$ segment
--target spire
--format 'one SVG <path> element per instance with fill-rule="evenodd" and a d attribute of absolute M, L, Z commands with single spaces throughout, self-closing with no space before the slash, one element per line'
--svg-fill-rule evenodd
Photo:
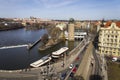
<path fill-rule="evenodd" d="M 105 23 L 104 17 L 101 22 L 101 27 L 104 27 L 104 21 Z"/>

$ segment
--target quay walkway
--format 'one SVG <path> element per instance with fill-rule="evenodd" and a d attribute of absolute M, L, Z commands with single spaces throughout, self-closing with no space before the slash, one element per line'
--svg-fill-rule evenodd
<path fill-rule="evenodd" d="M 43 66 L 41 67 L 35 68 L 31 68 L 22 70 L 14 71 L 2 71 L 1 69 L 0 74 L 0 80 L 45 80 L 45 76 L 43 76 L 48 74 L 49 73 L 45 74 L 44 75 L 43 71 L 48 69 L 48 66 Z M 69 54 L 70 55 L 67 55 L 64 59 L 64 66 L 62 66 L 63 62 L 63 60 L 55 63 L 54 64 L 50 64 L 49 67 L 49 69 L 52 69 L 53 67 L 53 73 L 50 74 L 52 74 L 54 73 L 53 77 L 55 75 L 58 75 L 56 76 L 58 79 L 55 80 L 59 80 L 59 74 L 58 73 L 68 68 L 70 65 L 77 57 L 82 51 L 86 46 L 86 45 L 90 44 L 88 43 L 90 42 L 85 39 L 83 39 L 77 47 L 72 50 Z"/>

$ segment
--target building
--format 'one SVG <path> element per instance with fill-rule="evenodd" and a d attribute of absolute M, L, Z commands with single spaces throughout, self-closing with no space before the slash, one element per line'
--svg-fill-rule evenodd
<path fill-rule="evenodd" d="M 88 33 L 87 32 L 86 30 L 76 29 L 75 28 L 74 37 L 76 40 L 81 40 L 86 37 Z"/>
<path fill-rule="evenodd" d="M 98 49 L 100 54 L 110 55 L 113 56 L 118 56 L 116 57 L 120 56 L 120 22 L 116 21 L 118 22 L 107 21 L 109 22 L 106 22 L 104 26 L 100 28 L 99 33 L 99 40 L 98 45 L 99 49 Z"/>
<path fill-rule="evenodd" d="M 70 41 L 74 41 L 74 24 L 70 23 L 69 25 L 68 23 L 68 40 Z"/>
<path fill-rule="evenodd" d="M 88 30 L 90 27 L 90 22 L 74 22 L 76 23 L 72 23 L 68 24 L 68 40 L 73 41 L 75 40 L 73 39 L 82 40 L 87 34 Z"/>

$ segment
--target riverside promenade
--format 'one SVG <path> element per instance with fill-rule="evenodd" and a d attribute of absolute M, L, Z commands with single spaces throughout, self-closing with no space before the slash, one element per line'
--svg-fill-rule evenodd
<path fill-rule="evenodd" d="M 41 66 L 43 67 L 35 68 L 31 68 L 22 70 L 12 71 L 2 71 L 1 69 L 0 74 L 0 80 L 44 80 L 46 79 L 44 75 L 48 75 L 48 72 L 46 72 L 48 68 L 48 66 Z M 59 77 L 58 79 L 59 75 L 56 73 L 60 73 L 59 72 L 64 70 L 68 68 L 70 65 L 77 57 L 82 51 L 86 46 L 87 44 L 88 46 L 89 42 L 87 39 L 83 39 L 77 47 L 72 50 L 69 54 L 70 55 L 65 56 L 64 61 L 64 66 L 61 64 L 63 64 L 63 60 L 60 61 L 49 65 L 49 71 L 50 71 L 52 75 L 53 73 L 57 75 L 58 75 L 58 76 L 56 76 L 57 79 L 55 80 L 59 80 L 60 79 Z M 50 69 L 53 69 L 52 72 Z M 44 70 L 46 73 L 43 73 Z"/>

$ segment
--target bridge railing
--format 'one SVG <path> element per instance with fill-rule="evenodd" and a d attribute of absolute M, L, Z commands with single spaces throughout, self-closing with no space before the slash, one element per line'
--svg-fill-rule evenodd
<path fill-rule="evenodd" d="M 77 45 L 78 46 L 74 48 L 69 54 L 70 55 L 74 53 L 77 53 L 83 44 L 85 44 L 86 40 L 85 38 Z"/>
<path fill-rule="evenodd" d="M 86 45 L 86 38 L 85 38 L 76 46 L 78 47 L 76 47 L 69 53 L 71 57 L 72 54 L 77 54 L 79 52 L 77 51 L 81 51 L 79 50 L 83 47 L 82 46 Z M 74 66 L 67 75 L 64 80 L 68 80 L 69 77 L 75 66 Z"/>

